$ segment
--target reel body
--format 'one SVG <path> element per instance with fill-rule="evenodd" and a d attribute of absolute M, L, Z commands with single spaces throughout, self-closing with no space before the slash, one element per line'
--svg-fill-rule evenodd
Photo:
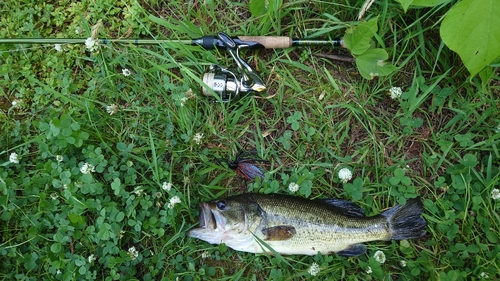
<path fill-rule="evenodd" d="M 231 37 L 224 33 L 219 33 L 218 37 L 235 61 L 237 65 L 237 70 L 231 70 L 215 64 L 211 65 L 209 71 L 204 74 L 202 78 L 205 85 L 202 88 L 202 93 L 206 96 L 213 97 L 213 91 L 219 97 L 222 102 L 228 102 L 242 96 L 253 92 L 258 93 L 264 91 L 266 87 L 262 79 L 257 71 L 249 65 L 240 57 L 239 50 L 252 47 L 249 45 L 235 42 Z"/>

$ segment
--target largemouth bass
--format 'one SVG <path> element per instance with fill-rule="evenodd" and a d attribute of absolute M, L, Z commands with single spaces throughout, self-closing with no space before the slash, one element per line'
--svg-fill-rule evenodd
<path fill-rule="evenodd" d="M 249 193 L 212 201 L 200 203 L 200 228 L 193 229 L 187 234 L 191 237 L 197 238 L 212 244 L 224 243 L 233 250 L 255 253 L 272 252 L 269 247 L 278 253 L 286 254 L 314 255 L 319 252 L 323 254 L 330 254 L 334 253 L 344 256 L 357 256 L 366 252 L 366 246 L 361 243 L 379 240 L 401 240 L 421 237 L 425 234 L 426 222 L 421 216 L 422 206 L 420 199 L 409 199 L 405 205 L 397 205 L 378 215 L 366 217 L 362 209 L 354 203 L 337 199 L 309 200 L 291 196 L 275 194 L 266 195 Z"/>

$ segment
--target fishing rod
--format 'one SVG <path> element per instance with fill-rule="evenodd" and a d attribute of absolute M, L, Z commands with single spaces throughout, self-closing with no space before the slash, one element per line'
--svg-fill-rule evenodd
<path fill-rule="evenodd" d="M 228 51 L 237 65 L 237 69 L 229 69 L 216 64 L 211 65 L 208 72 L 203 74 L 202 81 L 208 86 L 202 88 L 202 93 L 206 96 L 213 97 L 213 92 L 220 97 L 221 102 L 227 102 L 250 93 L 258 93 L 264 91 L 266 87 L 259 73 L 244 60 L 240 57 L 240 50 L 269 49 L 280 49 L 305 46 L 320 46 L 345 47 L 344 43 L 342 39 L 334 39 L 330 40 L 320 39 L 299 39 L 282 36 L 243 36 L 231 37 L 221 31 L 217 36 L 204 36 L 200 38 L 184 40 L 144 39 L 95 39 L 101 44 L 115 43 L 118 44 L 151 45 L 179 44 L 197 46 L 201 47 L 207 50 L 220 49 L 224 49 Z M 0 44 L 86 44 L 88 38 L 0 38 Z"/>

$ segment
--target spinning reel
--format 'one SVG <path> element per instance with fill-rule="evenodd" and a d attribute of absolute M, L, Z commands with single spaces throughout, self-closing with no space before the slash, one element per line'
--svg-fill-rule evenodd
<path fill-rule="evenodd" d="M 243 49 L 255 48 L 255 45 L 252 45 L 240 40 L 235 40 L 226 34 L 221 32 L 217 37 L 219 44 L 228 51 L 236 63 L 238 69 L 232 70 L 213 63 L 210 67 L 209 71 L 204 74 L 202 79 L 206 86 L 202 87 L 202 93 L 206 96 L 213 97 L 213 91 L 218 96 L 222 102 L 228 102 L 237 99 L 242 96 L 251 93 L 258 93 L 264 91 L 266 88 L 264 82 L 257 71 L 244 61 L 240 56 L 240 50 Z"/>

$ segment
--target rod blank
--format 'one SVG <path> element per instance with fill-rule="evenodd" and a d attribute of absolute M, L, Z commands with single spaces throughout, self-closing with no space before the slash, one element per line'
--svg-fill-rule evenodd
<path fill-rule="evenodd" d="M 322 46 L 345 47 L 342 39 L 325 40 L 323 39 L 293 39 L 289 37 L 281 36 L 239 36 L 232 39 L 238 44 L 245 44 L 247 49 L 261 49 L 259 48 L 274 49 L 287 48 L 301 46 Z M 221 49 L 226 48 L 222 41 L 215 36 L 203 36 L 202 38 L 185 40 L 155 39 L 115 39 L 111 38 L 107 39 L 98 39 L 100 44 L 116 43 L 121 44 L 146 45 L 179 44 L 200 46 L 206 49 Z M 87 38 L 0 38 L 0 44 L 85 44 Z"/>

